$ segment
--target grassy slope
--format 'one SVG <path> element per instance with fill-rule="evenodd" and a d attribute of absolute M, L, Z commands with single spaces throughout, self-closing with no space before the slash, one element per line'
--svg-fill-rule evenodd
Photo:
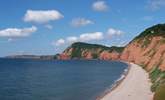
<path fill-rule="evenodd" d="M 141 38 L 147 37 L 150 36 L 161 36 L 165 37 L 165 24 L 159 24 L 154 26 L 153 26 L 147 29 L 138 36 L 137 37 L 136 36 L 134 40 Z"/>
<path fill-rule="evenodd" d="M 124 47 L 114 47 L 116 46 L 111 47 L 107 47 L 102 45 L 92 44 L 85 43 L 81 42 L 75 42 L 77 43 L 73 43 L 70 47 L 65 50 L 66 51 L 67 51 L 71 48 L 73 48 L 73 50 L 70 56 L 72 57 L 70 58 L 82 58 L 81 52 L 82 53 L 84 51 L 88 51 L 92 52 L 93 59 L 94 58 L 98 58 L 98 56 L 101 52 L 105 50 L 110 52 L 115 51 L 121 53 L 124 49 Z"/>

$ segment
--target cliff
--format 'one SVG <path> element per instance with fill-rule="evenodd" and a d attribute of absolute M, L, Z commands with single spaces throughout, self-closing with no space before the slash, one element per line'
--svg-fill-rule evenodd
<path fill-rule="evenodd" d="M 159 24 L 147 29 L 138 36 L 127 45 L 124 50 L 121 56 L 121 59 L 124 60 L 128 61 L 133 62 L 142 66 L 148 71 L 152 70 L 154 66 L 155 67 L 159 67 L 160 70 L 165 71 L 165 24 Z"/>
<path fill-rule="evenodd" d="M 136 64 L 140 65 L 150 73 L 150 77 L 153 84 L 151 88 L 154 92 L 157 88 L 165 83 L 165 24 L 159 24 L 157 25 L 156 25 L 147 29 L 129 43 L 125 48 L 121 55 L 120 59 L 127 61 L 136 63 Z"/>
<path fill-rule="evenodd" d="M 74 43 L 69 47 L 65 50 L 64 51 L 62 54 L 58 55 L 58 57 L 56 58 L 61 59 L 65 59 L 63 60 L 70 59 L 94 59 L 109 60 L 116 60 L 120 58 L 120 55 L 124 48 L 125 47 L 118 47 L 112 46 L 114 47 L 108 47 L 100 45 L 95 44 L 91 44 L 79 42 L 75 43 Z"/>

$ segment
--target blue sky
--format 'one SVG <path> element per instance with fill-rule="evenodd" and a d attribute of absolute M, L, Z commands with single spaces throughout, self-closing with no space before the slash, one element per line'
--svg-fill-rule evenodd
<path fill-rule="evenodd" d="M 0 5 L 0 56 L 3 56 L 19 54 L 31 54 L 44 55 L 55 54 L 63 51 L 69 45 L 74 42 L 80 41 L 84 42 L 101 44 L 109 46 L 115 45 L 120 46 L 124 45 L 131 40 L 146 28 L 156 24 L 165 22 L 165 15 L 164 11 L 165 7 L 165 0 L 103 0 L 0 0 Z"/>

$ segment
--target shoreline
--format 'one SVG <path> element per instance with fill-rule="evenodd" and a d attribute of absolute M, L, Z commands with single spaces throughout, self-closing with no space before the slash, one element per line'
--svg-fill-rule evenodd
<path fill-rule="evenodd" d="M 119 86 L 124 80 L 127 76 L 130 70 L 131 64 L 129 62 L 119 61 L 125 63 L 129 66 L 125 69 L 124 70 L 124 71 L 118 79 L 116 80 L 115 81 L 111 86 L 111 87 L 106 90 L 105 91 L 105 92 L 101 94 L 101 95 L 96 98 L 96 100 L 100 100 L 105 96 L 108 94 L 109 94 Z"/>
<path fill-rule="evenodd" d="M 95 99 L 98 100 L 152 100 L 153 96 L 153 94 L 150 89 L 151 82 L 150 82 L 148 77 L 148 73 L 144 71 L 141 67 L 135 64 L 127 62 L 123 62 L 125 63 L 129 64 L 128 65 L 127 71 L 122 74 L 121 79 L 119 78 L 120 79 L 119 81 L 117 80 L 112 86 L 109 90 L 105 91 L 105 93 L 97 98 Z M 143 73 L 145 77 L 141 79 L 144 79 L 142 80 L 136 80 L 138 79 L 140 75 L 143 76 Z M 144 86 L 143 84 L 141 85 L 137 83 L 141 83 L 141 81 L 143 82 L 144 81 Z M 143 94 L 143 96 L 139 94 L 139 93 Z M 134 72 L 136 72 L 135 75 L 134 74 L 133 76 Z M 122 79 L 123 74 L 124 76 Z M 141 73 L 138 73 L 139 72 Z"/>

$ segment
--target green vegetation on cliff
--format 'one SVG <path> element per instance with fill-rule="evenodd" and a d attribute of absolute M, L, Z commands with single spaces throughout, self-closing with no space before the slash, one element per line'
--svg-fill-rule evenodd
<path fill-rule="evenodd" d="M 152 85 L 151 89 L 153 92 L 156 91 L 157 88 L 160 88 L 158 87 L 165 83 L 165 72 L 161 71 L 158 67 L 156 67 L 154 68 L 150 71 L 150 77 L 153 84 Z"/>
<path fill-rule="evenodd" d="M 147 29 L 138 36 L 134 38 L 137 39 L 142 38 L 150 36 L 161 36 L 165 37 L 165 24 L 158 24 L 156 25 L 151 27 Z"/>
<path fill-rule="evenodd" d="M 154 96 L 154 100 L 165 100 L 165 84 L 161 85 L 160 85 L 158 89 L 157 87 L 157 89 Z"/>
<path fill-rule="evenodd" d="M 142 44 L 141 47 L 143 48 L 145 48 L 150 44 L 151 40 L 149 39 L 155 36 L 158 36 L 165 37 L 165 24 L 158 24 L 156 25 L 155 25 L 149 28 L 144 31 L 139 35 L 134 38 L 130 43 L 131 43 L 137 40 L 138 42 L 138 43 Z M 163 43 L 165 43 L 164 41 L 160 41 Z"/>
<path fill-rule="evenodd" d="M 83 53 L 88 52 L 92 53 L 92 57 L 95 59 L 97 59 L 99 54 L 103 51 L 105 50 L 109 52 L 113 52 L 114 51 L 120 53 L 124 50 L 124 47 L 115 47 L 117 46 L 107 47 L 102 45 L 94 44 L 90 44 L 81 42 L 78 42 L 74 43 L 63 52 L 69 52 L 69 51 L 72 47 L 73 50 L 70 55 L 72 59 L 73 58 L 83 58 L 82 52 Z"/>
<path fill-rule="evenodd" d="M 110 47 L 105 46 L 96 44 L 90 44 L 82 42 L 78 42 L 74 43 L 70 46 L 73 48 L 87 49 L 98 49 L 107 50 L 111 52 L 111 51 L 115 51 L 121 53 L 123 51 L 124 47 L 118 47 L 114 46 Z"/>

